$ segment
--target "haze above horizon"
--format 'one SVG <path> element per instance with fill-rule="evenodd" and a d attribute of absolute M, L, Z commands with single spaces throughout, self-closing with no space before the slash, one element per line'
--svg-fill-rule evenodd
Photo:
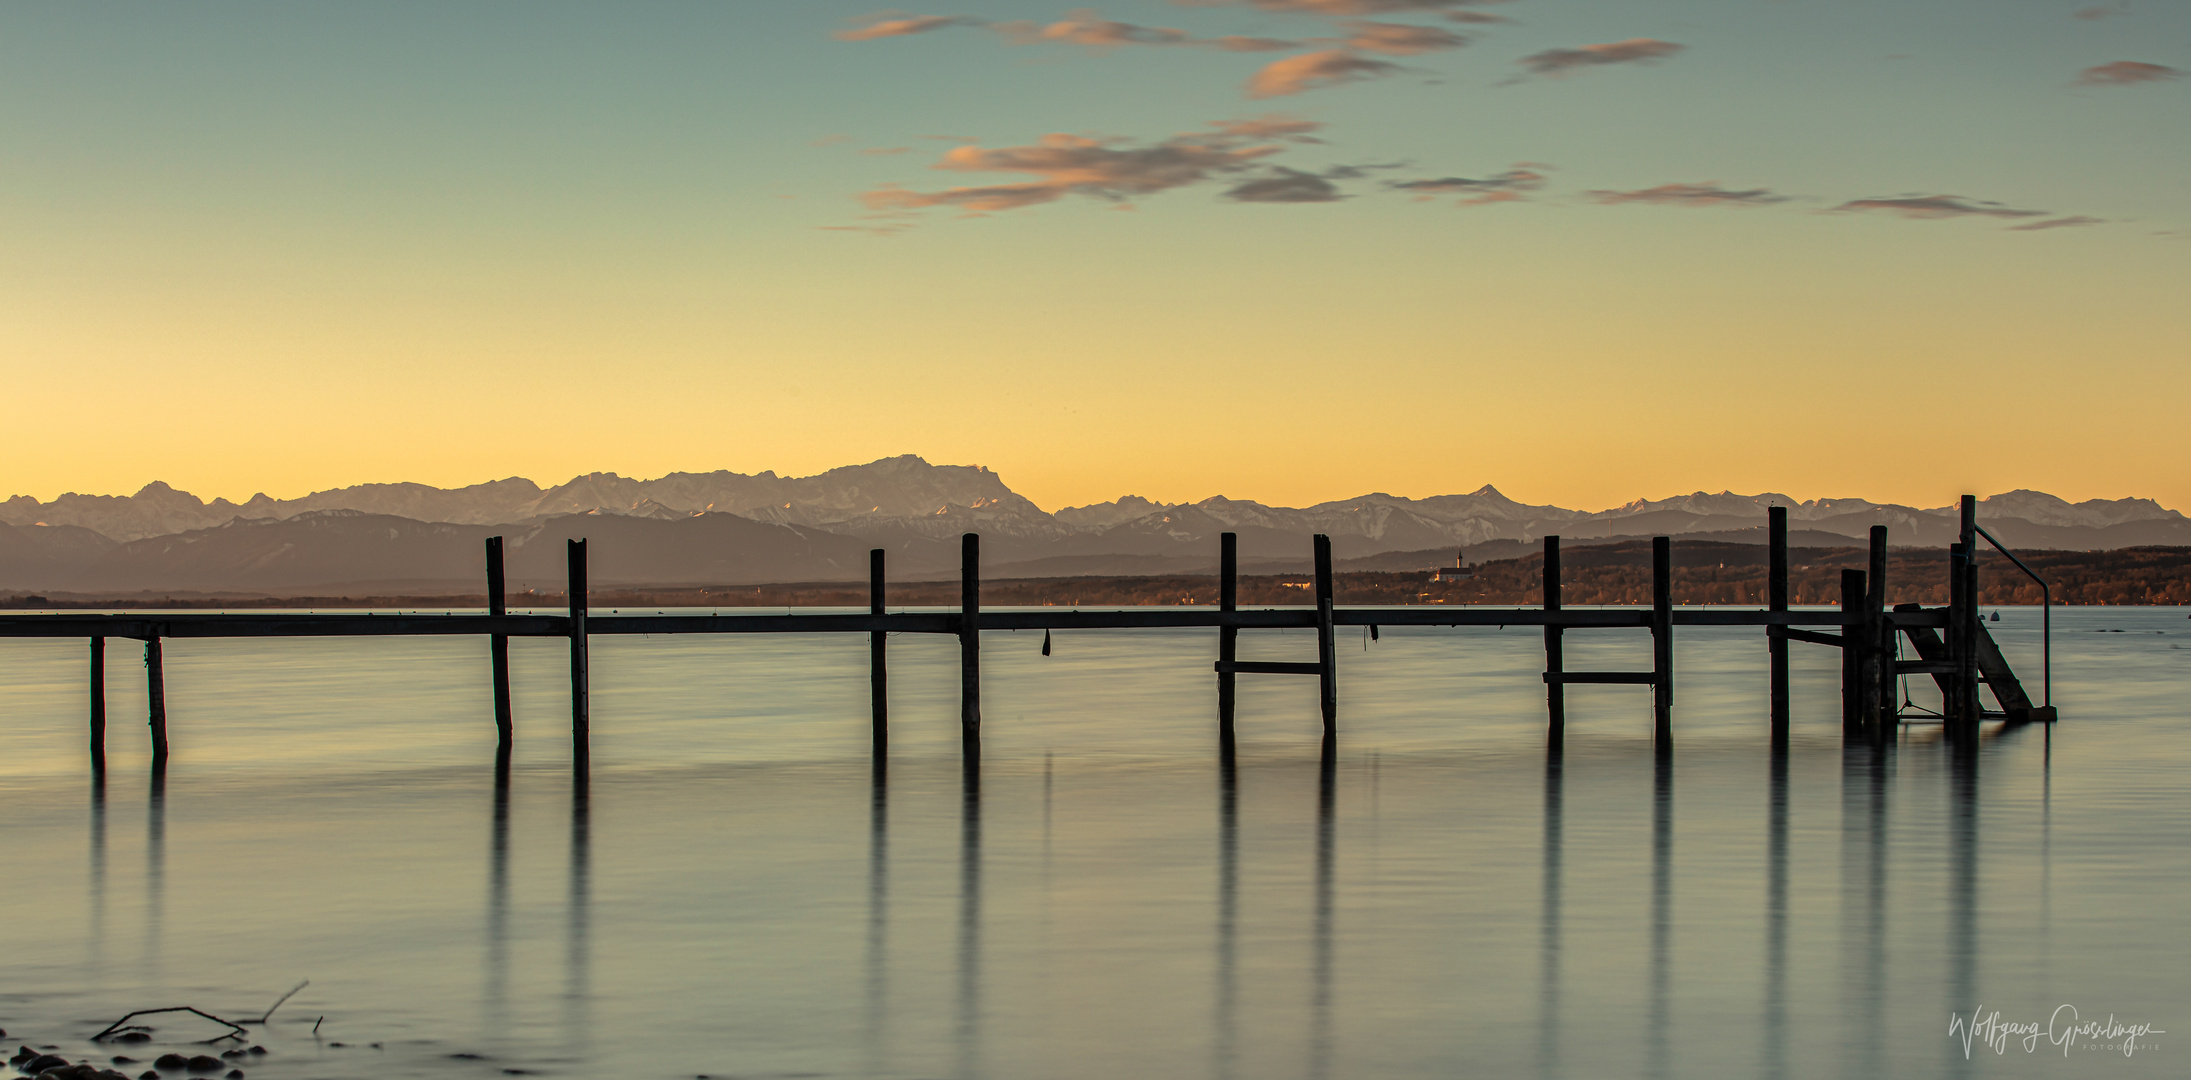
<path fill-rule="evenodd" d="M 692 466 L 803 475 L 918 448 L 934 460 L 988 463 L 1040 506 L 1225 496 L 1299 507 L 1380 491 L 1419 498 L 1486 485 L 1532 505 L 1599 506 L 1721 488 L 1938 507 L 1964 492 L 2049 491 L 2074 501 L 2138 496 L 2191 506 L 2183 401 L 2191 398 L 2191 141 L 2180 138 L 2191 78 L 2191 6 L 2065 2 L 1726 6 L 1698 1 L 1118 0 L 1090 12 L 1020 0 L 967 0 L 893 15 L 853 0 L 795 4 L 17 5 L 0 12 L 0 289 L 0 377 L 13 407 L 0 431 L 0 488 L 49 499 L 66 490 L 129 493 L 154 476 L 208 498 L 286 497 L 399 477 L 444 488 L 499 476 L 660 475 Z"/>

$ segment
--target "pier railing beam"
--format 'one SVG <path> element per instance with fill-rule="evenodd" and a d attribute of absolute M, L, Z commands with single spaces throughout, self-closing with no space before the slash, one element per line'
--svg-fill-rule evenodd
<path fill-rule="evenodd" d="M 89 745 L 91 764 L 95 773 L 103 773 L 106 763 L 105 641 L 105 637 L 93 636 L 89 638 Z"/>
<path fill-rule="evenodd" d="M 1325 740 L 1335 738 L 1337 704 L 1334 608 L 1335 594 L 1330 538 L 1324 534 L 1317 534 L 1313 537 L 1315 590 L 1317 605 L 1318 658 L 1320 680 L 1320 701 Z"/>
<path fill-rule="evenodd" d="M 1671 745 L 1671 710 L 1674 703 L 1670 537 L 1653 537 L 1653 667 L 1654 741 L 1662 749 Z"/>
<path fill-rule="evenodd" d="M 1547 744 L 1549 751 L 1561 751 L 1564 745 L 1564 682 L 1557 677 L 1564 674 L 1563 627 L 1547 624 L 1543 629 L 1547 673 L 1546 688 L 1548 715 Z M 1543 557 L 1541 602 L 1546 612 L 1559 611 L 1562 605 L 1562 584 L 1559 536 L 1549 535 L 1543 538 Z"/>
<path fill-rule="evenodd" d="M 156 635 L 145 639 L 145 663 L 147 671 L 148 716 L 154 768 L 164 768 L 169 754 L 169 745 L 164 694 L 164 668 L 161 639 Z"/>
<path fill-rule="evenodd" d="M 1238 627 L 1221 624 L 1218 637 L 1219 667 L 1217 678 L 1220 754 L 1227 765 L 1233 760 L 1236 744 L 1236 673 L 1224 667 L 1237 660 Z M 1232 613 L 1238 610 L 1238 538 L 1235 532 L 1223 532 L 1220 537 L 1220 562 L 1219 603 L 1221 612 Z"/>
<path fill-rule="evenodd" d="M 494 713 L 498 734 L 498 756 L 507 756 L 514 742 L 510 683 L 508 635 L 492 634 L 489 638 Z M 492 536 L 485 539 L 488 612 L 494 616 L 507 615 L 506 585 L 503 536 Z"/>
<path fill-rule="evenodd" d="M 958 633 L 961 650 L 961 701 L 962 749 L 969 754 L 978 754 L 981 722 L 979 641 L 980 611 L 979 535 L 970 531 L 962 536 L 962 599 Z"/>
<path fill-rule="evenodd" d="M 1767 634 L 1770 673 L 1769 710 L 1772 747 L 1785 748 L 1789 741 L 1790 717 L 1790 684 L 1788 640 L 1778 633 Z M 1788 512 L 1786 507 L 1774 506 L 1769 508 L 1768 535 L 1769 557 L 1767 595 L 1769 611 L 1782 612 L 1789 610 Z"/>
<path fill-rule="evenodd" d="M 567 542 L 567 585 L 569 613 L 573 765 L 575 777 L 584 782 L 590 771 L 590 674 L 586 620 L 588 603 L 587 550 L 585 539 L 572 539 Z"/>
<path fill-rule="evenodd" d="M 886 752 L 888 737 L 887 680 L 886 650 L 887 646 L 887 631 L 875 630 L 870 633 L 870 672 L 872 747 L 878 758 Z M 878 616 L 885 614 L 885 549 L 877 548 L 870 551 L 870 614 Z"/>

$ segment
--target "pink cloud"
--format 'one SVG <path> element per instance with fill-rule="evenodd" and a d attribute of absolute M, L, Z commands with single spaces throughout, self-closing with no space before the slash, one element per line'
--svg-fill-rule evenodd
<path fill-rule="evenodd" d="M 1265 98 L 1290 95 L 1358 80 L 1383 76 L 1400 70 L 1399 65 L 1366 57 L 1345 49 L 1328 49 L 1284 58 L 1270 63 L 1252 77 L 1247 87 L 1250 98 Z"/>
<path fill-rule="evenodd" d="M 1547 177 L 1536 169 L 1551 167 L 1524 163 L 1505 172 L 1482 179 L 1451 177 L 1411 181 L 1388 182 L 1388 187 L 1417 195 L 1420 201 L 1428 201 L 1439 195 L 1461 195 L 1456 204 L 1465 206 L 1484 205 L 1525 200 L 1528 193 L 1541 190 L 1545 185 Z"/>
<path fill-rule="evenodd" d="M 1685 47 L 1679 44 L 1649 38 L 1634 38 L 1617 42 L 1587 45 L 1575 48 L 1547 50 L 1522 59 L 1518 62 L 1537 75 L 1556 76 L 1587 67 L 1627 63 L 1652 62 L 1682 51 Z"/>
<path fill-rule="evenodd" d="M 1194 39 L 1184 30 L 1146 27 L 1094 17 L 1092 13 L 1077 10 L 1065 19 L 1045 25 L 1021 21 L 994 24 L 994 28 L 1015 44 L 1062 43 L 1104 48 L 1128 45 L 1173 45 L 1189 43 Z"/>
<path fill-rule="evenodd" d="M 1469 43 L 1466 37 L 1441 28 L 1368 21 L 1355 21 L 1344 24 L 1349 34 L 1343 41 L 1346 46 L 1354 49 L 1391 55 L 1415 55 L 1433 51 L 1461 48 Z"/>
<path fill-rule="evenodd" d="M 2009 231 L 2041 231 L 2062 228 L 2092 226 L 2105 223 L 2104 219 L 2080 215 L 2073 215 L 2011 227 Z"/>
<path fill-rule="evenodd" d="M 2133 61 L 2117 61 L 2085 69 L 2080 74 L 2076 84 L 2090 86 L 2123 86 L 2176 79 L 2184 74 L 2177 69 L 2157 64 Z"/>
<path fill-rule="evenodd" d="M 1669 183 L 1650 188 L 1630 191 L 1595 190 L 1589 193 L 1596 202 L 1609 205 L 1636 203 L 1696 207 L 1719 206 L 1757 206 L 1788 201 L 1788 197 L 1775 194 L 1765 189 L 1729 190 L 1709 181 L 1701 183 Z"/>
<path fill-rule="evenodd" d="M 1020 173 L 1034 178 L 1021 182 L 952 188 L 936 192 L 919 192 L 892 185 L 871 190 L 860 197 L 871 210 L 890 212 L 954 205 L 975 212 L 997 212 L 1044 204 L 1075 194 L 1121 202 L 1246 171 L 1285 148 L 1270 140 L 1308 141 L 1317 126 L 1311 122 L 1268 118 L 1215 124 L 1212 131 L 1187 133 L 1149 145 L 1134 146 L 1121 141 L 1066 134 L 1049 134 L 1033 145 L 991 149 L 965 145 L 949 150 L 935 167 L 946 171 Z"/>
<path fill-rule="evenodd" d="M 1851 200 L 1834 209 L 1839 212 L 1881 211 L 1908 218 L 1934 220 L 1976 216 L 2014 219 L 2045 216 L 2047 211 L 2014 209 L 1995 202 L 1972 200 L 1950 195 L 1933 195 Z"/>
<path fill-rule="evenodd" d="M 909 36 L 957 26 L 981 25 L 981 20 L 965 16 L 907 16 L 890 13 L 871 17 L 864 26 L 838 32 L 834 37 L 846 41 L 865 41 L 893 37 Z"/>
<path fill-rule="evenodd" d="M 1237 5 L 1251 6 L 1265 11 L 1333 16 L 1378 15 L 1409 13 L 1440 13 L 1477 6 L 1487 3 L 1501 3 L 1507 0 L 1173 0 L 1178 5 L 1199 7 Z"/>

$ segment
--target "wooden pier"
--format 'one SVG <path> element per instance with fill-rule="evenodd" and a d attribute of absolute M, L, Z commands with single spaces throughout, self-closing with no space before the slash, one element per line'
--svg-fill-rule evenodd
<path fill-rule="evenodd" d="M 90 760 L 96 772 L 106 764 L 105 646 L 108 638 L 143 642 L 151 742 L 156 767 L 169 757 L 161 642 L 173 638 L 486 635 L 500 760 L 507 762 L 512 742 L 508 647 L 510 637 L 560 638 L 569 641 L 573 770 L 584 778 L 590 765 L 590 639 L 599 635 L 845 633 L 870 634 L 873 748 L 879 757 L 888 747 L 886 635 L 912 633 L 956 636 L 960 647 L 962 747 L 970 759 L 979 757 L 981 717 L 980 635 L 984 631 L 1211 627 L 1219 632 L 1215 664 L 1220 757 L 1233 758 L 1237 678 L 1242 675 L 1317 676 L 1325 744 L 1331 746 L 1338 732 L 1337 628 L 1397 626 L 1540 626 L 1544 634 L 1549 747 L 1558 750 L 1565 736 L 1565 687 L 1574 684 L 1627 684 L 1651 686 L 1654 742 L 1671 747 L 1675 679 L 1672 644 L 1675 627 L 1761 627 L 1769 656 L 1769 732 L 1775 748 L 1787 745 L 1789 721 L 1788 645 L 1801 643 L 1842 649 L 1844 738 L 1879 741 L 1900 723 L 1941 721 L 1951 739 L 1971 739 L 1984 719 L 2052 722 L 2049 672 L 2046 703 L 2034 704 L 1980 621 L 1975 544 L 1984 538 L 2035 580 L 2039 577 L 1975 523 L 1975 500 L 1963 497 L 1960 540 L 1951 547 L 1951 602 L 1944 608 L 1887 604 L 1887 528 L 1872 528 L 1867 569 L 1843 571 L 1839 610 L 1789 611 L 1786 509 L 1770 508 L 1768 605 L 1764 608 L 1676 608 L 1671 595 L 1672 539 L 1653 539 L 1653 599 L 1649 609 L 1570 609 L 1561 604 L 1560 537 L 1544 537 L 1542 604 L 1534 608 L 1487 608 L 1460 606 L 1336 607 L 1330 539 L 1314 536 L 1313 607 L 1239 609 L 1236 534 L 1221 536 L 1219 607 L 1170 609 L 985 611 L 980 606 L 980 537 L 964 534 L 959 611 L 890 613 L 885 609 L 885 552 L 870 555 L 871 602 L 867 613 L 600 615 L 587 611 L 587 542 L 568 541 L 568 614 L 510 614 L 506 607 L 501 537 L 486 540 L 487 611 L 483 614 L 150 613 L 0 615 L 0 637 L 86 638 L 90 645 Z M 1652 639 L 1652 667 L 1635 671 L 1578 671 L 1565 667 L 1564 635 L 1572 630 L 1646 630 Z M 1314 629 L 1317 638 L 1313 661 L 1241 661 L 1236 656 L 1239 633 L 1262 629 Z M 1934 678 L 1944 705 L 1936 714 L 1897 704 L 1897 680 L 1914 673 Z M 1983 708 L 1980 684 L 1991 690 L 1999 709 Z M 1905 637 L 1916 657 L 1898 655 Z"/>

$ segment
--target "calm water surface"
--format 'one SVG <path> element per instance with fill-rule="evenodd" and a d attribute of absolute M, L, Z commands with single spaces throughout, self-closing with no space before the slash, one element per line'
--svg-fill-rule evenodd
<path fill-rule="evenodd" d="M 2057 611 L 2054 729 L 1991 729 L 1975 754 L 1957 755 L 1919 727 L 1881 754 L 1839 745 L 1838 656 L 1797 644 L 1795 745 L 1777 762 L 1765 745 L 1765 647 L 1757 631 L 1681 631 L 1674 754 L 1653 754 L 1645 688 L 1571 687 L 1568 751 L 1549 761 L 1542 748 L 1541 638 L 1535 630 L 1389 629 L 1373 644 L 1342 634 L 1339 750 L 1321 759 L 1313 679 L 1242 676 L 1239 766 L 1218 768 L 1210 632 L 1078 632 L 984 636 L 986 741 L 978 776 L 958 760 L 953 641 L 892 639 L 893 747 L 884 769 L 868 758 L 865 638 L 595 639 L 594 778 L 582 792 L 569 780 L 565 653 L 553 642 L 514 641 L 519 750 L 506 786 L 496 782 L 484 642 L 448 640 L 169 641 L 166 668 L 175 757 L 161 781 L 147 767 L 141 669 L 131 642 L 110 647 L 111 766 L 102 790 L 83 764 L 84 643 L 0 641 L 0 826 L 10 883 L 0 894 L 0 1023 L 11 1039 L 104 1058 L 86 1037 L 128 1009 L 189 1004 L 226 1016 L 255 1015 L 300 979 L 312 982 L 253 1036 L 272 1052 L 245 1065 L 252 1077 L 646 1077 L 2191 1076 L 2191 1039 L 2173 1033 L 2110 1046 L 1965 1047 L 1948 1023 L 1979 1008 L 2043 1026 L 2058 1008 L 2191 1032 L 2190 623 L 2183 608 Z M 1625 631 L 1569 635 L 1569 666 L 1648 667 L 1647 638 Z M 2037 612 L 2007 609 L 1995 630 L 2030 685 L 2038 684 Z M 1309 633 L 1249 632 L 1243 659 L 1308 659 Z"/>

